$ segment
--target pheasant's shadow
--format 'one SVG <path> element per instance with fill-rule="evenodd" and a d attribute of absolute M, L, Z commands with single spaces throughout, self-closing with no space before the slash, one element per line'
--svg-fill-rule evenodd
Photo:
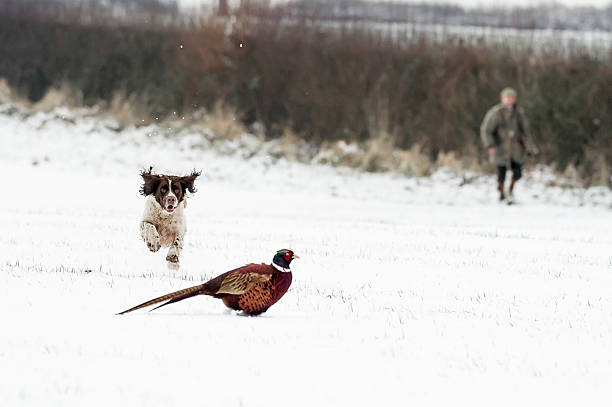
<path fill-rule="evenodd" d="M 173 312 L 157 313 L 153 313 L 149 312 L 141 315 L 146 315 L 150 316 L 159 317 L 163 316 L 166 317 L 170 316 L 175 317 L 228 317 L 253 318 L 274 319 L 296 319 L 296 316 L 278 315 L 267 315 L 266 313 L 255 315 L 245 313 L 241 311 L 228 310 L 224 312 L 214 313 L 209 312 L 207 313 L 198 312 L 190 313 L 179 313 Z"/>

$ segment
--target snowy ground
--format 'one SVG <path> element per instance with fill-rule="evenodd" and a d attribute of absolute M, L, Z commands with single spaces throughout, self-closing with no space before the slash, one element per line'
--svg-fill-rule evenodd
<path fill-rule="evenodd" d="M 0 104 L 0 173 L 4 174 L 0 231 L 0 321 L 0 406 L 176 406 L 182 404 L 206 406 L 468 405 L 473 406 L 608 405 L 612 394 L 612 199 L 609 191 L 545 187 L 547 174 L 534 174 L 521 185 L 520 206 L 497 205 L 491 178 L 479 178 L 466 185 L 445 170 L 423 180 L 388 174 L 365 174 L 317 165 L 310 166 L 274 159 L 262 152 L 246 160 L 240 142 L 220 146 L 195 133 L 169 138 L 153 128 L 115 132 L 99 120 L 82 118 L 67 110 L 28 116 Z M 302 257 L 293 263 L 294 283 L 286 296 L 261 317 L 245 317 L 226 312 L 220 301 L 200 296 L 156 311 L 118 316 L 114 313 L 161 294 L 189 286 L 246 262 L 269 262 L 275 250 L 287 247 Z M 166 270 L 165 252 L 150 254 L 138 237 L 138 222 L 144 199 L 138 195 L 138 170 L 151 164 L 180 173 L 198 167 L 204 174 L 187 208 L 189 230 L 179 272 Z"/>

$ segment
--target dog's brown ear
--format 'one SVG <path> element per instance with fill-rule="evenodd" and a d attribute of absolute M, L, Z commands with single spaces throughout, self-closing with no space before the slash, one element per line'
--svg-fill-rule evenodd
<path fill-rule="evenodd" d="M 145 196 L 155 194 L 158 186 L 161 180 L 161 176 L 152 174 L 152 167 L 150 167 L 148 171 L 143 170 L 140 174 L 144 181 L 140 189 L 140 193 Z"/>
<path fill-rule="evenodd" d="M 201 171 L 196 171 L 194 170 L 190 175 L 181 177 L 178 179 L 183 189 L 183 191 L 189 191 L 190 193 L 194 193 L 198 190 L 195 189 L 194 183 L 197 177 L 201 176 Z"/>

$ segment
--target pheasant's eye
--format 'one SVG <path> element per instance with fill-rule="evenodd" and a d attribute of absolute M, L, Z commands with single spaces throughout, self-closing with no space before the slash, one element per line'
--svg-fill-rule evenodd
<path fill-rule="evenodd" d="M 286 260 L 290 260 L 292 258 L 292 254 L 291 252 L 287 252 L 284 257 L 285 257 Z"/>

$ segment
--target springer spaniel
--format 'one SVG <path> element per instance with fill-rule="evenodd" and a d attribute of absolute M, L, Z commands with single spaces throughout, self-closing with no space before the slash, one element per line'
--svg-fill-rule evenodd
<path fill-rule="evenodd" d="M 152 174 L 152 167 L 147 171 L 141 171 L 144 182 L 139 192 L 146 197 L 144 213 L 140 225 L 140 230 L 142 238 L 151 252 L 156 252 L 162 247 L 170 247 L 166 259 L 170 269 L 179 269 L 179 254 L 182 249 L 186 227 L 184 212 L 186 205 L 186 200 L 185 196 L 187 192 L 195 193 L 194 181 L 202 173 L 194 171 L 189 176 L 172 176 L 157 174 Z"/>

